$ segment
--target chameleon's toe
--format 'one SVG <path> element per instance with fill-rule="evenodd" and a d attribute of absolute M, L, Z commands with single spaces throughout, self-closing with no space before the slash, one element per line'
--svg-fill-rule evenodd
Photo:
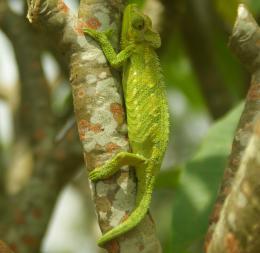
<path fill-rule="evenodd" d="M 92 29 L 84 28 L 83 31 L 88 35 L 94 38 L 96 38 L 98 36 L 99 32 L 97 32 L 97 31 Z"/>
<path fill-rule="evenodd" d="M 86 34 L 95 39 L 99 39 L 103 37 L 101 36 L 106 36 L 104 32 L 97 31 L 92 29 L 84 28 L 84 30 L 83 30 Z"/>
<path fill-rule="evenodd" d="M 89 179 L 92 181 L 96 181 L 100 179 L 100 172 L 96 170 L 94 170 L 90 172 L 89 175 Z"/>

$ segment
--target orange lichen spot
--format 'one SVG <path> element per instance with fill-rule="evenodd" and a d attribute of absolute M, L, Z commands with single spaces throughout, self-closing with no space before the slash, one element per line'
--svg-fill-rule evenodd
<path fill-rule="evenodd" d="M 97 123 L 98 124 L 90 124 L 89 126 L 89 130 L 94 132 L 97 133 L 102 131 L 102 129 L 101 125 Z"/>
<path fill-rule="evenodd" d="M 115 240 L 113 240 L 109 242 L 105 245 L 105 247 L 109 253 L 116 253 L 120 252 L 120 248 L 118 242 Z"/>
<path fill-rule="evenodd" d="M 80 132 L 86 128 L 87 130 L 92 131 L 96 133 L 101 132 L 103 130 L 101 126 L 101 124 L 97 123 L 95 124 L 91 123 L 86 120 L 82 119 L 81 121 L 80 119 L 79 126 L 79 132 Z"/>
<path fill-rule="evenodd" d="M 39 239 L 33 236 L 29 235 L 25 235 L 22 237 L 22 241 L 26 244 L 30 246 L 35 246 L 39 244 Z"/>
<path fill-rule="evenodd" d="M 58 2 L 58 6 L 57 6 L 59 10 L 61 10 L 63 12 L 68 13 L 69 9 L 69 7 L 65 4 L 63 0 L 59 0 Z"/>
<path fill-rule="evenodd" d="M 211 222 L 216 223 L 217 223 L 217 222 L 219 219 L 220 213 L 222 208 L 222 204 L 218 203 L 217 203 L 214 208 L 213 212 L 211 216 Z"/>
<path fill-rule="evenodd" d="M 86 135 L 85 131 L 86 133 L 86 128 L 88 124 L 89 123 L 85 120 L 83 119 L 79 121 L 78 128 L 79 136 L 81 141 L 85 140 L 86 139 Z"/>
<path fill-rule="evenodd" d="M 83 119 L 79 121 L 79 127 L 87 127 L 88 125 L 88 121 L 84 119 Z"/>
<path fill-rule="evenodd" d="M 42 140 L 45 136 L 45 132 L 44 129 L 40 128 L 36 129 L 33 135 L 33 137 L 34 139 L 40 141 L 38 140 Z"/>
<path fill-rule="evenodd" d="M 83 119 L 81 120 L 80 120 L 78 125 L 78 129 L 80 140 L 86 140 L 87 136 L 86 135 L 86 131 L 91 131 L 95 133 L 99 133 L 99 132 L 103 131 L 103 129 L 101 125 L 102 124 L 97 123 L 95 124 L 91 123 L 84 119 Z"/>
<path fill-rule="evenodd" d="M 87 135 L 86 135 L 85 131 L 83 131 L 79 130 L 79 137 L 81 141 L 83 141 L 87 139 Z"/>
<path fill-rule="evenodd" d="M 87 23 L 80 21 L 78 21 L 75 27 L 76 28 L 74 28 L 77 33 L 77 34 L 82 35 L 84 35 L 84 30 L 82 29 L 87 28 Z"/>
<path fill-rule="evenodd" d="M 260 99 L 260 83 L 255 83 L 257 84 L 252 85 L 247 95 L 247 99 L 250 100 L 255 100 Z"/>
<path fill-rule="evenodd" d="M 84 98 L 86 94 L 85 90 L 82 88 L 80 89 L 79 90 L 77 94 L 79 98 Z"/>
<path fill-rule="evenodd" d="M 229 233 L 226 235 L 225 242 L 225 248 L 226 248 L 228 253 L 241 253 L 239 245 L 239 242 L 238 241 L 233 233 Z"/>
<path fill-rule="evenodd" d="M 117 124 L 122 124 L 124 119 L 124 111 L 122 105 L 118 103 L 112 103 L 110 106 L 110 111 L 112 112 L 114 119 L 119 123 Z"/>
<path fill-rule="evenodd" d="M 41 218 L 42 216 L 42 211 L 40 209 L 36 208 L 32 210 L 32 216 L 37 219 Z"/>
<path fill-rule="evenodd" d="M 20 211 L 22 210 L 17 209 L 15 212 L 15 218 L 14 216 L 15 220 L 15 223 L 19 225 L 24 224 L 26 219 L 25 218 L 24 214 Z"/>
<path fill-rule="evenodd" d="M 114 143 L 110 142 L 111 143 L 106 144 L 106 151 L 110 153 L 111 153 L 116 150 L 120 148 L 120 146 Z"/>
<path fill-rule="evenodd" d="M 11 249 L 7 246 L 8 245 L 1 240 L 0 241 L 0 253 L 13 253 L 13 251 L 11 251 Z"/>
<path fill-rule="evenodd" d="M 92 17 L 88 19 L 86 23 L 88 28 L 92 29 L 96 29 L 95 30 L 99 28 L 101 25 L 100 21 L 96 17 Z"/>
<path fill-rule="evenodd" d="M 204 245 L 204 249 L 205 253 L 207 253 L 209 248 L 210 243 L 212 238 L 212 231 L 208 231 L 208 234 L 207 232 Z"/>

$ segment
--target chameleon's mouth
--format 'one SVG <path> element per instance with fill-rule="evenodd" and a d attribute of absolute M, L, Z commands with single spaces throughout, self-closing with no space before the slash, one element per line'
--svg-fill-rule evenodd
<path fill-rule="evenodd" d="M 155 48 L 159 48 L 161 45 L 161 40 L 160 35 L 151 29 L 148 29 L 145 34 L 144 37 L 145 41 L 149 42 L 150 45 Z"/>

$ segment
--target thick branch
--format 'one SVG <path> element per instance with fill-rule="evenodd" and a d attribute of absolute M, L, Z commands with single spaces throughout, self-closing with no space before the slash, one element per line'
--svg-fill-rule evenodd
<path fill-rule="evenodd" d="M 231 38 L 231 47 L 240 59 L 248 68 L 252 74 L 252 79 L 250 88 L 246 100 L 246 104 L 239 123 L 234 139 L 231 152 L 220 191 L 211 219 L 206 241 L 206 251 L 211 253 L 216 252 L 230 252 L 226 247 L 226 251 L 215 251 L 215 246 L 210 246 L 216 244 L 215 240 L 219 231 L 218 227 L 223 226 L 222 222 L 227 212 L 223 207 L 228 205 L 228 201 L 227 196 L 234 191 L 234 186 L 237 185 L 238 174 L 238 170 L 242 165 L 241 160 L 244 155 L 247 146 L 252 135 L 254 123 L 259 114 L 260 108 L 260 87 L 259 50 L 260 30 L 253 18 L 244 6 L 240 5 L 237 19 Z M 257 252 L 255 251 L 242 251 L 240 252 Z M 231 211 L 228 215 L 232 215 Z M 221 244 L 225 244 L 223 240 Z M 237 253 L 241 251 L 233 251 Z M 239 219 L 244 219 L 243 216 Z M 233 236 L 231 240 L 235 239 Z"/>
<path fill-rule="evenodd" d="M 41 242 L 45 233 L 57 199 L 61 190 L 73 177 L 77 171 L 83 160 L 79 150 L 78 140 L 76 129 L 71 129 L 67 134 L 65 139 L 52 150 L 49 153 L 43 160 L 38 160 L 33 174 L 27 185 L 16 196 L 9 196 L 8 201 L 6 204 L 4 213 L 1 217 L 0 230 L 0 236 L 10 247 L 15 252 L 23 253 L 34 252 L 40 252 Z"/>
<path fill-rule="evenodd" d="M 80 19 L 76 19 L 70 16 L 67 8 L 64 3 L 60 1 L 40 0 L 32 2 L 31 6 L 37 6 L 37 8 L 30 7 L 29 17 L 36 23 L 43 26 L 51 32 L 59 29 L 60 48 L 64 48 L 69 44 L 67 50 L 70 67 L 70 76 L 74 101 L 74 107 L 80 138 L 83 146 L 85 161 L 88 169 L 90 170 L 102 164 L 120 151 L 129 149 L 128 141 L 126 135 L 126 125 L 120 90 L 120 79 L 118 74 L 111 71 L 102 52 L 91 39 L 86 40 L 81 28 L 88 27 L 94 29 L 105 29 L 110 27 L 116 30 L 112 39 L 113 46 L 118 47 L 118 37 L 120 29 L 120 17 L 125 1 L 91 0 L 82 1 L 79 13 Z M 135 206 L 135 195 L 136 183 L 134 175 L 126 169 L 121 171 L 109 179 L 91 185 L 101 230 L 104 232 L 116 226 L 129 215 Z M 134 229 L 128 233 L 107 244 L 106 247 L 109 252 L 138 252 L 142 251 L 153 252 L 161 252 L 160 245 L 155 233 L 154 225 L 150 216 L 148 214 L 143 221 Z"/>
<path fill-rule="evenodd" d="M 35 155 L 34 170 L 33 174 L 28 184 L 15 196 L 6 196 L 4 201 L 1 197 L 0 206 L 1 204 L 0 237 L 16 252 L 24 253 L 31 252 L 40 252 L 41 242 L 44 235 L 53 210 L 58 196 L 64 185 L 73 177 L 82 161 L 82 156 L 79 151 L 76 130 L 68 133 L 67 138 L 56 146 L 52 143 L 56 134 L 51 123 L 54 121 L 50 105 L 49 96 L 49 92 L 42 68 L 40 58 L 41 54 L 37 39 L 29 25 L 27 20 L 13 13 L 8 7 L 5 1 L 0 4 L 0 21 L 1 27 L 10 39 L 13 44 L 19 69 L 21 85 L 21 108 L 19 112 L 19 130 L 17 133 L 17 138 L 25 138 L 29 140 L 32 145 L 33 151 Z"/>
<path fill-rule="evenodd" d="M 31 142 L 31 144 L 38 144 L 47 134 L 47 127 L 50 126 L 51 116 L 49 93 L 47 82 L 44 76 L 41 64 L 41 53 L 39 47 L 39 41 L 32 28 L 24 18 L 14 13 L 9 9 L 7 4 L 3 4 L 2 7 L 0 17 L 0 28 L 6 33 L 13 45 L 20 77 L 20 93 L 21 95 L 18 116 L 15 122 L 16 124 L 16 135 L 20 138 L 28 138 Z"/>
<path fill-rule="evenodd" d="M 231 193 L 229 195 L 224 204 L 220 220 L 216 226 L 214 236 L 208 248 L 207 252 L 212 253 L 226 253 L 235 252 L 252 253 L 260 251 L 259 232 L 260 234 L 260 201 L 259 192 L 260 184 L 259 180 L 260 174 L 260 161 L 259 157 L 260 147 L 260 117 L 258 117 L 255 122 L 255 126 L 254 133 L 249 142 L 234 181 Z"/>

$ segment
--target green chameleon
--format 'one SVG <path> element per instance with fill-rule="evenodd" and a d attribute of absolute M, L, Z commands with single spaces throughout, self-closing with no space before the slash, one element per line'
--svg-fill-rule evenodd
<path fill-rule="evenodd" d="M 135 168 L 138 181 L 136 203 L 136 207 L 127 219 L 116 227 L 107 232 L 99 239 L 98 244 L 102 245 L 111 240 L 125 233 L 137 225 L 144 217 L 148 210 L 155 181 L 155 178 L 160 169 L 164 154 L 167 147 L 169 131 L 169 120 L 168 107 L 163 79 L 159 62 L 155 49 L 160 47 L 161 43 L 159 34 L 152 29 L 152 23 L 150 18 L 139 11 L 136 5 L 130 4 L 125 8 L 123 20 L 121 39 L 121 52 L 116 54 L 105 33 L 85 28 L 85 32 L 99 43 L 107 59 L 112 67 L 117 68 L 123 66 L 123 89 L 126 106 L 129 142 L 132 148 L 132 153 L 122 151 L 118 153 L 110 160 L 100 167 L 96 168 L 89 174 L 89 178 L 94 181 L 104 179 L 109 177 L 117 171 L 124 165 L 129 165 Z"/>

